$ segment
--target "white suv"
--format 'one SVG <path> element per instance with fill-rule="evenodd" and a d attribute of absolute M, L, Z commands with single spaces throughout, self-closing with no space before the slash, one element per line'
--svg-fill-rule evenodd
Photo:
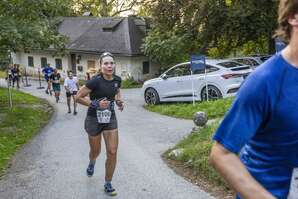
<path fill-rule="evenodd" d="M 206 91 L 205 70 L 196 70 L 193 75 L 191 75 L 190 62 L 185 62 L 172 67 L 159 77 L 144 82 L 142 90 L 144 94 L 144 99 L 147 104 L 157 104 L 161 102 L 171 102 L 192 101 L 193 96 L 192 83 L 194 86 L 194 97 L 196 101 L 201 101 L 207 99 Z M 251 71 L 250 67 L 230 60 L 206 60 L 206 66 L 207 74 L 206 78 L 208 83 L 208 98 L 211 100 L 233 96 L 237 92 L 246 77 Z"/>

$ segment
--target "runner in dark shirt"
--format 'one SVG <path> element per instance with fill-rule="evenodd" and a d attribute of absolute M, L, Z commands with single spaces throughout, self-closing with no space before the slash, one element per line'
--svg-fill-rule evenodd
<path fill-rule="evenodd" d="M 95 162 L 100 152 L 102 135 L 104 137 L 107 150 L 106 171 L 104 188 L 106 193 L 112 196 L 117 194 L 111 183 L 116 165 L 118 142 L 118 128 L 116 116 L 114 109 L 114 105 L 116 104 L 121 112 L 125 106 L 121 98 L 120 90 L 121 84 L 121 78 L 115 75 L 113 75 L 115 67 L 114 58 L 111 53 L 105 53 L 101 55 L 99 62 L 101 67 L 101 74 L 94 77 L 83 86 L 78 93 L 76 98 L 79 103 L 89 107 L 85 121 L 85 129 L 89 137 L 90 151 L 89 155 L 90 161 L 87 170 L 87 174 L 90 178 L 93 175 L 94 171 Z M 90 94 L 90 99 L 84 98 Z"/>
<path fill-rule="evenodd" d="M 60 74 L 57 69 L 54 69 L 54 73 L 52 73 L 50 77 L 50 82 L 51 80 L 53 90 L 55 94 L 56 102 L 58 103 L 60 95 L 61 89 L 60 82 L 60 78 L 61 78 Z"/>

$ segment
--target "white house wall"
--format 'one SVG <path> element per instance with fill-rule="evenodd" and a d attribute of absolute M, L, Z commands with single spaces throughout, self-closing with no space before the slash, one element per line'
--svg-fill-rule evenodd
<path fill-rule="evenodd" d="M 15 55 L 15 60 L 13 60 L 13 63 L 18 64 L 22 67 L 26 67 L 26 69 L 30 74 L 34 73 L 36 74 L 39 68 L 40 70 L 41 66 L 41 59 L 42 57 L 46 57 L 47 59 L 47 63 L 49 63 L 54 69 L 56 66 L 55 59 L 61 59 L 62 61 L 62 70 L 60 70 L 60 73 L 65 74 L 68 69 L 68 65 L 69 65 L 68 61 L 68 57 L 52 57 L 54 56 L 50 53 L 46 52 L 33 52 L 27 53 L 21 52 L 17 52 Z M 28 64 L 28 57 L 31 56 L 33 57 L 33 61 L 34 67 L 29 67 Z"/>
<path fill-rule="evenodd" d="M 143 62 L 148 61 L 148 58 L 144 56 L 133 57 L 129 57 L 119 56 L 115 55 L 116 69 L 116 75 L 121 76 L 123 80 L 129 77 L 133 77 L 134 80 L 139 81 L 143 81 L 155 77 L 158 72 L 159 66 L 151 62 L 149 63 L 150 65 L 149 74 L 143 75 Z M 56 64 L 54 59 L 60 58 L 62 61 L 62 68 L 63 68 L 60 72 L 64 77 L 67 71 L 72 69 L 71 64 L 70 54 L 63 57 L 53 57 L 51 53 L 45 52 L 32 52 L 30 53 L 18 52 L 13 55 L 13 62 L 27 68 L 27 71 L 32 74 L 32 72 L 36 74 L 41 65 L 41 57 L 46 57 L 49 64 L 54 68 Z M 99 69 L 99 64 L 98 60 L 100 55 L 90 54 L 76 53 L 76 60 L 80 56 L 79 62 L 76 62 L 77 75 L 80 79 L 84 79 L 88 68 L 88 61 L 95 61 L 95 67 Z M 34 60 L 34 68 L 28 66 L 28 56 L 32 56 Z M 83 71 L 78 71 L 78 66 L 82 66 Z"/>

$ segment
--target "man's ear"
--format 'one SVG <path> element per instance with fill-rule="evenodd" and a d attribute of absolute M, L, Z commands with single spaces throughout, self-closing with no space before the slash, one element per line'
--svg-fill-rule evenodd
<path fill-rule="evenodd" d="M 298 26 L 298 14 L 296 14 L 294 15 L 290 17 L 289 16 L 288 23 L 293 26 Z"/>

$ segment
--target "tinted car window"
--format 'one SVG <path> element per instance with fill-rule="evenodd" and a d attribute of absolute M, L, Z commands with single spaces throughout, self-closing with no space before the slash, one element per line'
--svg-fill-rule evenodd
<path fill-rule="evenodd" d="M 243 66 L 243 64 L 236 62 L 220 62 L 222 63 L 218 63 L 216 64 L 224 67 L 227 68 L 231 68 L 236 67 Z"/>
<path fill-rule="evenodd" d="M 188 64 L 184 65 L 181 65 L 174 68 L 166 73 L 168 77 L 174 77 L 183 76 L 190 75 L 191 73 L 190 69 L 190 65 Z"/>
<path fill-rule="evenodd" d="M 258 66 L 259 65 L 258 62 L 254 61 L 256 60 L 250 59 L 236 59 L 234 60 L 242 64 L 247 65 L 254 66 Z"/>
<path fill-rule="evenodd" d="M 206 66 L 206 72 L 208 73 L 213 72 L 219 70 L 219 68 L 213 66 L 207 65 Z M 198 69 L 194 71 L 194 74 L 204 74 L 205 73 L 205 69 Z"/>

